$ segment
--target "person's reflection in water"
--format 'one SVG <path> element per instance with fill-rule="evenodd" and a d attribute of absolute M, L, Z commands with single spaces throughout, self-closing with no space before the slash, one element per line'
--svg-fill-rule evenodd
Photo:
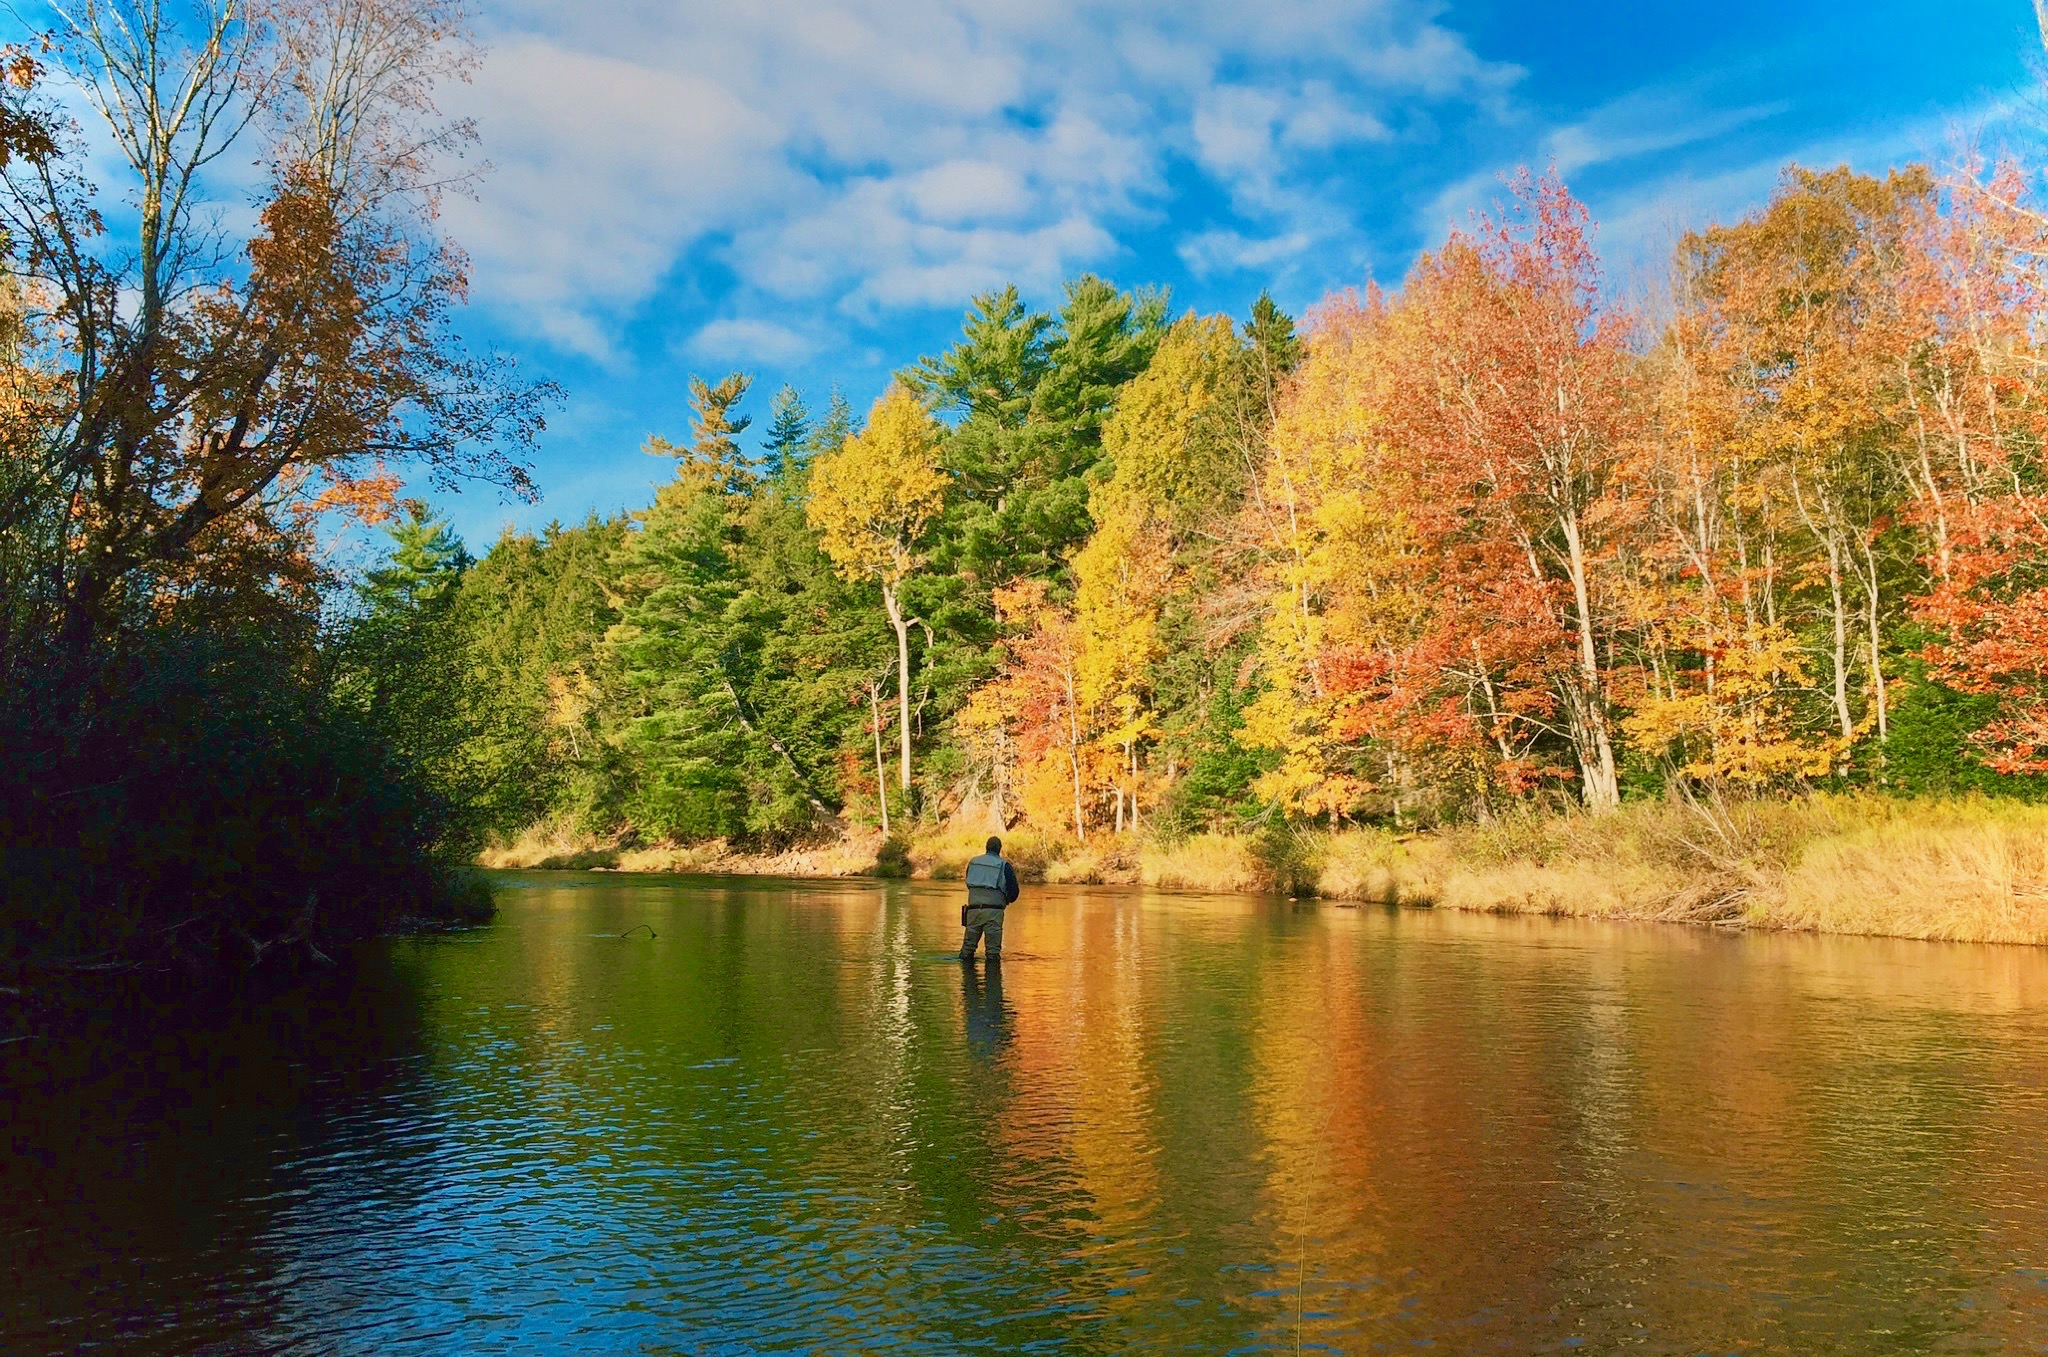
<path fill-rule="evenodd" d="M 966 1036 L 970 1053 L 980 1060 L 991 1060 L 1010 1039 L 1009 1014 L 1004 1005 L 1001 961 L 992 958 L 987 964 L 985 979 L 980 968 L 971 963 L 961 965 Z"/>

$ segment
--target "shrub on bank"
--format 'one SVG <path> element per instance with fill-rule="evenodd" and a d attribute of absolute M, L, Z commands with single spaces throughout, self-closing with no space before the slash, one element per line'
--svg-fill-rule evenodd
<path fill-rule="evenodd" d="M 0 953 L 12 967 L 97 961 L 209 966 L 324 957 L 352 939 L 409 926 L 488 918 L 488 890 L 453 867 L 473 846 L 463 805 L 428 773 L 432 761 L 393 737 L 392 703 L 351 685 L 346 658 L 252 633 L 202 633 L 164 628 L 138 632 L 81 687 L 57 702 L 43 686 L 17 681 L 0 692 Z"/>

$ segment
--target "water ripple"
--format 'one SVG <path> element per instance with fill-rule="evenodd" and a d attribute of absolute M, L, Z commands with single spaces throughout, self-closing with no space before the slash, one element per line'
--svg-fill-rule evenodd
<path fill-rule="evenodd" d="M 0 1347 L 22 1352 L 551 1353 L 1361 1351 L 1391 1348 L 1889 1353 L 1995 1350 L 2048 1342 L 2047 957 L 2038 953 L 1284 907 L 1228 898 L 1163 904 L 1126 891 L 1040 892 L 1011 919 L 1012 958 L 999 971 L 949 960 L 951 895 L 931 888 L 685 881 L 655 885 L 526 876 L 509 883 L 502 920 L 484 934 L 377 948 L 346 980 L 273 1009 L 162 1017 L 138 1040 L 101 1031 L 0 1053 L 10 1150 L 0 1174 Z M 657 936 L 619 947 L 618 932 L 646 921 Z"/>

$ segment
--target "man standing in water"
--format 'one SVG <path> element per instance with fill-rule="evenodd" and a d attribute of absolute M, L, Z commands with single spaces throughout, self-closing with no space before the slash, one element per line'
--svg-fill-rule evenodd
<path fill-rule="evenodd" d="M 1019 898 L 1020 888 L 1014 868 L 1001 854 L 1002 843 L 999 837 L 991 836 L 985 844 L 985 853 L 969 861 L 965 876 L 969 900 L 961 912 L 964 935 L 960 955 L 963 961 L 972 961 L 978 943 L 986 936 L 986 957 L 992 963 L 1000 960 L 1004 909 Z"/>

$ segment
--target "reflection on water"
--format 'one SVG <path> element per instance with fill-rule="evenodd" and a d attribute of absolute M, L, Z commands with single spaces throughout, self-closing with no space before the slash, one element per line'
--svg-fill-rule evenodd
<path fill-rule="evenodd" d="M 978 1059 L 986 1061 L 995 1057 L 1007 1042 L 1011 1017 L 1003 998 L 1003 970 L 1000 962 L 975 963 L 965 962 L 960 965 L 962 984 L 962 1010 L 968 1051 Z"/>
<path fill-rule="evenodd" d="M 1011 914 L 1001 966 L 957 962 L 957 900 L 943 887 L 508 876 L 501 921 L 482 933 L 379 948 L 346 979 L 283 1005 L 1 1049 L 0 1347 L 8 1351 L 556 1353 L 1322 1351 L 1964 1352 L 2048 1349 L 2048 952 L 1777 937 L 1046 889 Z"/>

